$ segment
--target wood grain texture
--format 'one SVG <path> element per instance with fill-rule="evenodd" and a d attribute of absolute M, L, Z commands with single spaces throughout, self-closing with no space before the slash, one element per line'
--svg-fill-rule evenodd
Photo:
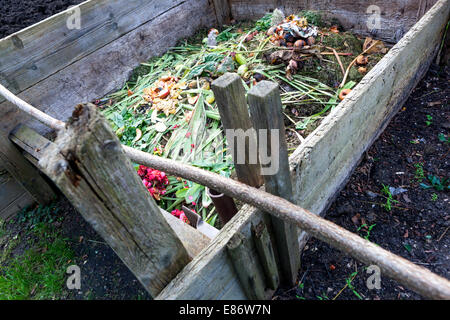
<path fill-rule="evenodd" d="M 289 159 L 294 186 L 294 199 L 297 204 L 316 213 L 322 212 L 341 188 L 364 152 L 382 131 L 426 70 L 433 57 L 448 19 L 450 4 L 448 0 L 440 0 L 365 77 L 344 102 L 337 106 L 323 122 L 306 140 Z M 259 211 L 246 205 L 225 227 L 207 248 L 194 259 L 159 295 L 158 299 L 211 299 L 243 298 L 243 290 L 236 281 L 232 269 L 222 267 L 230 264 L 225 254 L 224 243 L 238 230 L 246 230 L 251 223 L 257 224 L 261 219 Z M 304 243 L 307 233 L 302 233 L 299 238 L 300 248 Z M 333 147 L 338 141 L 342 141 L 340 146 Z M 303 194 L 308 189 L 312 190 Z"/>
<path fill-rule="evenodd" d="M 8 138 L 5 134 L 0 133 L 0 158 L 5 168 L 18 184 L 22 186 L 34 199 L 37 202 L 43 205 L 50 203 L 56 196 L 54 192 L 47 182 L 43 178 L 35 167 L 25 159 L 21 153 Z M 12 189 L 12 187 L 8 187 L 8 191 Z"/>
<path fill-rule="evenodd" d="M 261 222 L 257 225 L 252 227 L 253 237 L 258 254 L 258 256 L 265 274 L 265 277 L 267 285 L 270 289 L 276 290 L 280 282 L 277 261 L 275 257 L 275 251 L 273 247 L 271 238 L 265 223 Z"/>
<path fill-rule="evenodd" d="M 426 0 L 420 1 L 414 0 L 396 1 L 382 0 L 374 2 L 338 0 L 333 1 L 325 0 L 310 1 L 306 0 L 231 0 L 231 11 L 233 18 L 238 20 L 255 19 L 261 17 L 266 13 L 280 7 L 287 14 L 295 13 L 301 10 L 310 10 L 321 11 L 325 19 L 337 18 L 344 28 L 358 34 L 374 36 L 385 41 L 392 43 L 396 43 L 423 15 L 437 0 Z M 380 20 L 381 28 L 374 31 L 369 28 L 367 23 L 371 15 L 367 10 L 370 5 L 377 5 L 381 10 Z"/>
<path fill-rule="evenodd" d="M 7 206 L 3 208 L 0 212 L 0 219 L 7 221 L 11 219 L 21 210 L 34 203 L 35 203 L 35 201 L 31 195 L 27 192 L 26 192 L 22 191 L 17 197 L 11 199 L 10 197 L 9 201 L 10 201 Z"/>
<path fill-rule="evenodd" d="M 260 157 L 270 157 L 270 166 L 274 167 L 274 173 L 263 175 L 265 183 L 265 190 L 272 194 L 293 202 L 293 196 L 288 157 L 287 145 L 285 135 L 284 117 L 282 113 L 282 105 L 277 82 L 261 81 L 248 92 L 248 101 L 253 127 L 258 131 L 258 146 L 264 145 L 267 146 L 267 153 L 260 149 Z M 282 275 L 282 281 L 289 285 L 293 285 L 297 279 L 297 275 L 300 262 L 300 251 L 298 245 L 298 229 L 291 224 L 271 216 L 272 225 L 276 240 L 278 253 Z M 260 134 L 262 130 L 266 130 L 267 134 Z M 261 160 L 262 165 L 267 161 Z M 273 141 L 272 134 L 275 138 Z"/>
<path fill-rule="evenodd" d="M 53 147 L 49 147 L 39 162 L 39 166 L 55 183 L 80 213 L 105 240 L 134 274 L 152 296 L 156 296 L 160 291 L 190 260 L 186 249 L 163 217 L 157 205 L 138 177 L 130 161 L 125 155 L 117 137 L 103 117 L 91 103 L 77 106 L 65 130 L 60 131 Z"/>

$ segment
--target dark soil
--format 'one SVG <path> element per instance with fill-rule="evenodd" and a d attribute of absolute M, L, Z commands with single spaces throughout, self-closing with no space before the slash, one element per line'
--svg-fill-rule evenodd
<path fill-rule="evenodd" d="M 114 252 L 106 243 L 73 207 L 67 200 L 62 200 L 59 206 L 60 210 L 64 212 L 64 221 L 61 226 L 64 236 L 71 239 L 71 248 L 74 250 L 76 259 L 75 264 L 79 266 L 81 270 L 81 290 L 77 291 L 66 290 L 66 299 L 109 299 L 114 300 L 127 299 L 149 299 L 150 297 L 137 279 Z"/>
<path fill-rule="evenodd" d="M 450 117 L 449 101 L 450 91 L 450 68 L 432 66 L 426 76 L 419 84 L 401 110 L 393 119 L 387 128 L 367 152 L 346 185 L 324 217 L 350 231 L 355 232 L 386 249 L 448 279 L 450 272 L 450 205 L 448 182 L 450 175 L 450 145 L 449 141 Z M 358 262 L 319 240 L 310 239 L 302 255 L 302 265 L 298 275 L 298 284 L 292 288 L 280 290 L 274 295 L 274 299 L 359 299 L 358 294 L 364 299 L 421 299 L 422 297 L 381 274 L 381 289 L 369 290 L 366 285 L 368 277 L 364 264 Z M 398 202 L 389 210 L 382 206 L 388 201 L 382 191 L 383 185 L 398 188 L 405 188 L 406 192 L 393 196 Z M 432 184 L 427 176 L 439 177 L 444 190 L 440 189 L 435 179 L 436 187 L 426 188 Z M 351 283 L 355 290 L 345 286 L 349 277 L 354 279 Z M 368 237 L 368 226 L 372 226 Z M 423 167 L 423 176 L 419 170 Z"/>
<path fill-rule="evenodd" d="M 22 29 L 32 25 L 68 8 L 69 6 L 81 3 L 84 0 L 0 0 L 0 39 L 16 32 Z"/>

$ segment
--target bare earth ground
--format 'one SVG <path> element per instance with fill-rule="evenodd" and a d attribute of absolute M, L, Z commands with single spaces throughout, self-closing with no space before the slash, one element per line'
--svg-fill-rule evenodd
<path fill-rule="evenodd" d="M 415 89 L 401 111 L 394 118 L 386 129 L 365 155 L 344 189 L 327 212 L 325 217 L 348 230 L 367 236 L 369 240 L 392 252 L 424 267 L 444 277 L 450 278 L 450 206 L 448 182 L 446 191 L 439 191 L 435 188 L 426 189 L 420 185 L 420 181 L 427 185 L 432 185 L 426 177 L 430 175 L 438 177 L 442 180 L 450 178 L 450 145 L 449 141 L 450 117 L 449 101 L 450 91 L 450 68 L 432 66 L 426 76 Z M 308 243 L 302 255 L 302 266 L 299 272 L 299 282 L 295 287 L 277 291 L 273 299 L 359 299 L 357 293 L 364 299 L 420 299 L 420 296 L 382 275 L 381 290 L 369 290 L 366 285 L 366 280 L 370 275 L 365 272 L 364 265 L 317 240 L 312 239 Z M 382 206 L 388 200 L 381 195 L 382 184 L 408 190 L 392 198 L 399 202 L 393 204 L 394 208 L 389 211 Z M 355 277 L 351 284 L 357 294 L 348 286 L 339 294 L 347 283 L 346 279 Z M 439 140 L 439 134 L 444 135 L 448 142 Z M 423 174 L 425 178 L 421 178 L 419 167 L 423 167 Z M 366 226 L 358 230 L 364 224 L 372 227 L 370 233 Z"/>

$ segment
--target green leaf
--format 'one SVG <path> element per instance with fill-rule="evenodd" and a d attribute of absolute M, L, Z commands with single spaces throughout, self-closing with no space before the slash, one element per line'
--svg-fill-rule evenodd
<path fill-rule="evenodd" d="M 197 200 L 199 197 L 201 192 L 205 190 L 205 187 L 196 183 L 194 183 L 194 185 L 190 188 L 186 190 L 188 190 L 185 196 L 185 201 L 188 203 L 197 202 Z"/>
<path fill-rule="evenodd" d="M 185 188 L 181 189 L 177 191 L 176 192 L 175 194 L 177 198 L 185 198 L 187 193 L 189 189 L 188 188 Z"/>

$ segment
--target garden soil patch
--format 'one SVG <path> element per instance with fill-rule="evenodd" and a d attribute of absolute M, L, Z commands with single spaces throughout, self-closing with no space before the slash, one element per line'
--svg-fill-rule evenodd
<path fill-rule="evenodd" d="M 354 172 L 346 186 L 326 213 L 325 218 L 353 232 L 357 233 L 384 248 L 430 270 L 441 276 L 448 278 L 450 273 L 450 203 L 448 184 L 450 176 L 450 145 L 449 140 L 450 118 L 449 100 L 450 92 L 450 68 L 432 66 L 426 76 L 419 84 L 401 110 L 393 119 L 387 128 L 367 152 Z M 307 244 L 302 255 L 302 266 L 299 271 L 297 286 L 279 291 L 274 295 L 274 299 L 382 299 L 422 299 L 419 295 L 407 289 L 398 283 L 381 274 L 381 289 L 368 290 L 366 282 L 371 274 L 366 273 L 365 265 L 345 255 L 328 245 L 316 239 L 311 239 Z M 383 185 L 407 190 L 393 197 L 390 211 L 386 209 L 387 197 L 382 192 Z M 443 190 L 439 187 L 436 178 L 440 180 Z M 431 185 L 434 176 L 435 187 L 426 187 Z M 353 279 L 348 287 L 346 279 Z"/>
<path fill-rule="evenodd" d="M 0 39 L 5 37 L 18 31 L 34 24 L 66 9 L 70 6 L 84 2 L 81 0 L 0 0 Z"/>
<path fill-rule="evenodd" d="M 64 212 L 64 221 L 61 227 L 63 232 L 63 236 L 70 238 L 71 246 L 75 253 L 76 258 L 74 263 L 80 267 L 81 273 L 81 290 L 66 290 L 66 299 L 84 299 L 127 300 L 131 299 L 138 300 L 151 298 L 137 279 L 114 252 L 106 243 L 72 206 L 67 200 L 61 201 L 60 210 Z"/>

